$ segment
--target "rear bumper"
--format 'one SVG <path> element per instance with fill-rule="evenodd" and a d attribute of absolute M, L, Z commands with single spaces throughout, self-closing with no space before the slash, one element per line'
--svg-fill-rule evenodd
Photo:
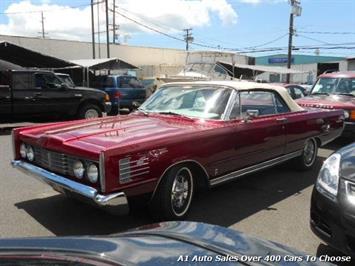
<path fill-rule="evenodd" d="M 97 189 L 91 187 L 71 180 L 59 175 L 53 173 L 46 170 L 42 168 L 20 160 L 15 160 L 11 163 L 14 168 L 16 168 L 24 173 L 33 177 L 47 184 L 57 191 L 63 194 L 68 194 L 74 196 L 76 196 L 80 199 L 88 200 L 92 204 L 98 207 L 105 209 L 110 212 L 116 214 L 127 214 L 129 210 L 128 203 L 126 196 L 124 192 L 120 192 L 104 195 L 98 193 Z"/>
<path fill-rule="evenodd" d="M 141 104 L 146 100 L 144 99 L 120 99 L 114 102 L 113 103 L 113 109 L 116 108 L 131 108 L 135 107 L 133 105 L 134 102 Z"/>
<path fill-rule="evenodd" d="M 345 127 L 342 135 L 346 137 L 350 137 L 355 138 L 355 122 L 345 122 Z"/>

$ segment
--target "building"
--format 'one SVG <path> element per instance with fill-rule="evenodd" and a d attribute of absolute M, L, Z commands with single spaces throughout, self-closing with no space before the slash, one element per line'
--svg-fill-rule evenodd
<path fill-rule="evenodd" d="M 291 68 L 297 70 L 302 71 L 304 74 L 297 74 L 291 75 L 291 82 L 296 83 L 302 83 L 313 84 L 317 76 L 327 71 L 345 71 L 349 70 L 349 64 L 347 59 L 343 57 L 324 56 L 310 55 L 302 55 L 296 54 L 292 56 L 291 62 L 292 64 Z M 287 54 L 275 54 L 277 55 L 272 55 L 257 57 L 255 58 L 256 65 L 279 66 L 286 67 L 288 61 Z M 259 74 L 258 78 L 270 82 L 286 82 L 286 75 L 275 74 L 269 73 L 264 73 L 260 75 Z M 355 63 L 354 66 L 355 69 Z"/>
<path fill-rule="evenodd" d="M 180 72 L 185 66 L 187 59 L 187 54 L 185 50 L 165 48 L 160 48 L 133 46 L 128 45 L 110 44 L 110 57 L 116 57 L 140 68 L 137 75 L 141 77 L 164 76 L 174 75 Z M 91 59 L 93 56 L 92 46 L 91 42 L 75 41 L 48 39 L 14 36 L 0 35 L 0 41 L 5 41 L 51 56 L 66 60 Z M 206 57 L 206 54 L 211 54 L 207 57 L 219 59 L 230 55 L 229 52 L 227 56 L 224 52 L 212 51 L 194 52 L 194 57 Z M 95 53 L 97 58 L 107 58 L 106 48 L 106 44 L 96 45 Z M 235 54 L 232 59 L 237 63 L 247 64 L 250 61 L 248 56 Z M 217 56 L 210 56 L 215 54 Z"/>

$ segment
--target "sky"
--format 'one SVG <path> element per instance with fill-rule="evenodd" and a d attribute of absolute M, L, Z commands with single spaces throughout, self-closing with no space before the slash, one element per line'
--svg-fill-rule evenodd
<path fill-rule="evenodd" d="M 185 49 L 185 44 L 183 40 L 183 29 L 191 27 L 194 41 L 190 46 L 191 50 L 211 49 L 232 50 L 240 51 L 255 56 L 279 53 L 286 53 L 286 48 L 288 44 L 288 36 L 289 18 L 291 9 L 288 0 L 116 0 L 116 24 L 120 26 L 118 41 L 132 45 Z M 0 34 L 37 37 L 41 36 L 41 13 L 43 10 L 46 38 L 91 41 L 91 17 L 90 0 L 0 0 Z M 295 27 L 294 46 L 308 48 L 293 53 L 314 55 L 317 47 L 320 55 L 345 56 L 355 56 L 355 0 L 301 0 L 302 10 L 302 15 L 294 20 Z M 101 41 L 105 42 L 105 3 L 100 3 L 95 9 L 95 27 L 98 32 L 97 12 L 100 18 Z M 114 0 L 109 0 L 109 8 L 111 12 Z M 352 49 L 328 49 L 343 46 Z M 284 49 L 272 51 L 263 51 L 271 48 Z M 112 11 L 110 14 L 110 24 L 112 24 Z"/>

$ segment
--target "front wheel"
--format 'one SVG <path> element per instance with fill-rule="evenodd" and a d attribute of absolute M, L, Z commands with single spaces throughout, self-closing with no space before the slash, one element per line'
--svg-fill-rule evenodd
<path fill-rule="evenodd" d="M 171 168 L 163 178 L 150 205 L 151 214 L 156 218 L 160 220 L 180 220 L 184 218 L 187 214 L 190 208 L 191 203 L 194 191 L 194 183 L 192 171 L 188 167 L 184 166 L 175 166 Z"/>
<path fill-rule="evenodd" d="M 82 106 L 79 111 L 78 113 L 78 117 L 82 119 L 91 119 L 95 118 L 102 117 L 102 113 L 101 109 L 97 106 L 93 104 L 87 104 L 83 106 Z"/>
<path fill-rule="evenodd" d="M 311 138 L 306 140 L 303 151 L 301 155 L 302 156 L 297 157 L 295 161 L 296 163 L 296 167 L 301 170 L 306 170 L 311 169 L 314 165 L 315 164 L 318 151 L 318 146 L 317 141 L 313 138 Z"/>

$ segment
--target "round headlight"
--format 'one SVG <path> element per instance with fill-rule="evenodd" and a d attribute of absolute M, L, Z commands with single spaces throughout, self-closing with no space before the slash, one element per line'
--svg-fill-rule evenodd
<path fill-rule="evenodd" d="M 84 176 L 85 169 L 83 163 L 80 161 L 75 161 L 73 164 L 73 172 L 75 176 L 76 177 L 80 179 Z"/>
<path fill-rule="evenodd" d="M 34 154 L 34 150 L 33 150 L 32 146 L 29 145 L 27 146 L 27 150 L 26 154 L 27 158 L 29 161 L 33 161 L 35 156 Z"/>
<path fill-rule="evenodd" d="M 87 168 L 87 176 L 88 178 L 91 183 L 96 183 L 98 179 L 98 172 L 99 174 L 98 167 L 94 164 L 89 164 Z"/>
<path fill-rule="evenodd" d="M 344 110 L 344 115 L 345 119 L 348 119 L 350 116 L 350 112 L 346 110 Z"/>
<path fill-rule="evenodd" d="M 26 146 L 23 142 L 20 146 L 20 154 L 21 158 L 25 159 L 26 158 L 27 150 Z"/>

